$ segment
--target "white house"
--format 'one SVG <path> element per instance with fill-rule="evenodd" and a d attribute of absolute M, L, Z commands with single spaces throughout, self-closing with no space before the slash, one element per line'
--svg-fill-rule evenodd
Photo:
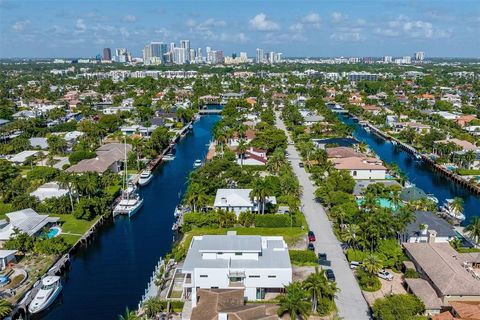
<path fill-rule="evenodd" d="M 214 235 L 196 236 L 192 239 L 189 250 L 181 271 L 185 275 L 183 296 L 191 297 L 192 307 L 197 306 L 197 289 L 243 289 L 245 297 L 248 301 L 263 300 L 266 294 L 277 294 L 283 291 L 284 286 L 292 282 L 292 270 L 287 245 L 282 237 L 238 236 L 235 232 L 225 235 Z"/>
<path fill-rule="evenodd" d="M 17 250 L 0 250 L 0 270 L 4 270 L 8 265 L 10 262 L 15 261 L 15 255 L 17 252 Z"/>
<path fill-rule="evenodd" d="M 349 171 L 351 175 L 354 179 L 361 180 L 385 180 L 386 176 L 387 168 L 383 164 L 381 160 L 375 158 L 359 157 L 348 157 L 346 158 L 330 159 L 334 163 L 334 167 L 339 170 L 345 170 Z"/>
<path fill-rule="evenodd" d="M 258 202 L 251 199 L 250 194 L 253 189 L 218 189 L 216 195 L 214 203 L 214 208 L 221 209 L 229 211 L 233 211 L 237 216 L 243 211 L 256 212 L 261 211 L 261 207 Z M 276 196 L 270 196 L 266 198 L 266 205 L 271 204 L 276 205 Z"/>
<path fill-rule="evenodd" d="M 30 157 L 36 156 L 40 152 L 37 150 L 25 150 L 7 159 L 9 161 L 17 165 L 23 164 Z M 42 152 L 45 154 L 48 152 Z"/>
<path fill-rule="evenodd" d="M 447 243 L 457 237 L 457 234 L 453 226 L 444 219 L 439 217 L 435 213 L 426 211 L 415 211 L 415 220 L 407 225 L 404 232 L 399 235 L 401 242 L 418 243 L 427 243 L 429 238 L 434 234 L 436 243 Z"/>
<path fill-rule="evenodd" d="M 243 160 L 241 154 L 238 154 L 237 159 L 237 163 L 240 165 L 264 165 L 267 163 L 268 159 L 266 152 L 267 151 L 262 149 L 251 147 L 243 154 Z"/>
<path fill-rule="evenodd" d="M 121 132 L 125 135 L 127 136 L 136 135 L 134 134 L 140 135 L 143 137 L 150 137 L 153 132 L 158 126 L 154 125 L 147 127 L 139 125 L 134 125 L 130 126 L 124 126 L 120 128 Z"/>
<path fill-rule="evenodd" d="M 62 189 L 57 182 L 51 182 L 43 184 L 34 191 L 30 193 L 31 196 L 35 196 L 36 197 L 41 201 L 42 201 L 49 198 L 59 198 L 68 194 L 68 190 L 66 189 Z"/>

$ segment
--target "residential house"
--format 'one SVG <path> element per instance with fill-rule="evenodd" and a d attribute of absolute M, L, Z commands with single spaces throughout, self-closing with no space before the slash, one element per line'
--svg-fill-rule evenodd
<path fill-rule="evenodd" d="M 467 141 L 458 139 L 456 138 L 450 138 L 452 139 L 438 140 L 433 143 L 438 144 L 445 144 L 452 143 L 456 145 L 463 151 L 478 151 L 478 147 L 471 143 Z"/>
<path fill-rule="evenodd" d="M 241 165 L 264 165 L 267 163 L 268 159 L 267 155 L 267 151 L 262 149 L 251 147 L 242 155 L 240 154 L 237 155 L 237 163 Z"/>
<path fill-rule="evenodd" d="M 359 153 L 354 149 L 350 147 L 345 147 L 342 146 L 338 147 L 326 148 L 327 158 L 332 159 L 346 158 L 353 157 L 360 157 L 364 155 L 360 153 Z"/>
<path fill-rule="evenodd" d="M 460 115 L 453 113 L 452 113 L 445 111 L 439 111 L 437 112 L 431 112 L 430 115 L 437 115 L 447 120 L 455 120 L 460 117 Z"/>
<path fill-rule="evenodd" d="M 282 292 L 284 287 L 292 282 L 292 269 L 287 245 L 282 237 L 240 236 L 233 231 L 226 235 L 214 235 L 194 236 L 192 240 L 181 272 L 186 275 L 184 283 L 184 296 L 191 297 L 192 306 L 196 307 L 199 300 L 200 289 L 234 289 L 243 291 L 244 297 L 247 301 L 263 300 L 267 296 L 276 295 Z"/>
<path fill-rule="evenodd" d="M 399 132 L 404 130 L 407 129 L 412 129 L 416 132 L 425 134 L 430 132 L 431 126 L 416 122 L 396 122 L 392 124 L 392 127 L 395 132 Z"/>
<path fill-rule="evenodd" d="M 61 188 L 57 182 L 50 182 L 44 184 L 39 187 L 34 191 L 29 194 L 32 196 L 37 197 L 40 201 L 44 201 L 45 199 L 52 198 L 59 198 L 63 196 L 68 195 L 69 191 L 66 189 Z"/>
<path fill-rule="evenodd" d="M 121 143 L 111 143 L 109 144 L 105 144 L 96 150 L 97 157 L 90 159 L 85 159 L 70 167 L 65 171 L 70 172 L 80 173 L 87 172 L 94 172 L 103 173 L 109 170 L 113 172 L 119 172 L 122 168 L 125 156 L 125 151 L 127 154 L 132 150 L 132 146 L 129 144 L 125 145 Z"/>
<path fill-rule="evenodd" d="M 48 149 L 48 145 L 47 138 L 41 137 L 34 137 L 29 139 L 30 145 L 33 148 L 37 149 L 46 150 Z"/>
<path fill-rule="evenodd" d="M 241 140 L 242 140 L 247 144 L 248 144 L 254 139 L 256 135 L 256 131 L 251 129 L 247 129 L 245 132 L 244 136 L 242 137 L 237 133 L 239 132 L 235 132 L 230 139 L 228 139 L 227 143 L 230 148 L 237 148 L 239 145 Z"/>
<path fill-rule="evenodd" d="M 381 107 L 373 105 L 365 105 L 360 107 L 365 111 L 363 112 L 368 112 L 374 114 L 372 115 L 377 115 L 381 113 L 382 109 Z"/>
<path fill-rule="evenodd" d="M 432 317 L 432 320 L 480 320 L 480 302 L 476 301 L 454 301 L 449 304 L 448 310 L 441 313 Z"/>
<path fill-rule="evenodd" d="M 30 236 L 36 236 L 40 234 L 43 229 L 55 224 L 61 219 L 57 217 L 50 217 L 47 215 L 40 215 L 32 209 L 28 208 L 29 209 L 18 210 L 20 211 L 11 212 L 6 214 L 7 220 L 0 220 L 0 243 L 2 244 L 9 239 L 15 233 L 15 229 L 17 229 L 21 232 L 27 233 Z"/>
<path fill-rule="evenodd" d="M 339 170 L 345 170 L 349 171 L 351 175 L 354 179 L 363 180 L 385 180 L 386 176 L 387 168 L 384 166 L 382 161 L 376 158 L 362 157 L 350 157 L 346 158 L 335 158 L 330 160 L 333 162 L 335 168 Z"/>
<path fill-rule="evenodd" d="M 122 126 L 120 129 L 123 135 L 127 136 L 138 135 L 144 137 L 150 137 L 153 132 L 157 127 L 157 125 L 152 125 L 148 127 L 143 126 L 139 125 L 133 125 L 131 126 Z"/>
<path fill-rule="evenodd" d="M 30 157 L 34 157 L 38 155 L 41 151 L 35 150 L 26 150 L 14 155 L 7 159 L 9 161 L 16 165 L 20 165 L 25 163 Z M 42 152 L 45 154 L 48 152 Z"/>
<path fill-rule="evenodd" d="M 257 212 L 262 211 L 262 204 L 257 201 L 256 199 L 252 199 L 250 195 L 252 189 L 218 189 L 216 195 L 213 208 L 217 209 L 221 209 L 234 212 L 238 217 L 241 212 L 245 211 L 252 212 Z M 276 196 L 270 196 L 266 198 L 265 203 L 265 207 L 268 207 L 268 205 L 276 205 Z"/>
<path fill-rule="evenodd" d="M 0 250 L 0 271 L 4 270 L 10 263 L 14 263 L 16 260 L 15 256 L 17 252 L 17 250 Z"/>
<path fill-rule="evenodd" d="M 464 127 L 469 123 L 474 120 L 478 118 L 477 117 L 476 115 L 463 115 L 454 120 L 459 126 L 463 128 Z"/>
<path fill-rule="evenodd" d="M 425 211 L 415 211 L 415 220 L 407 225 L 404 233 L 400 234 L 400 239 L 402 242 L 419 243 L 427 243 L 430 230 L 435 230 L 436 234 L 436 243 L 447 243 L 456 238 L 457 234 L 453 226 L 444 219 L 441 218 L 433 212 Z"/>

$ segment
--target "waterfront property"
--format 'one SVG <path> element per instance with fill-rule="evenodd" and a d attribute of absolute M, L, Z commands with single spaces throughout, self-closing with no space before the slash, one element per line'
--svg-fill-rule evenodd
<path fill-rule="evenodd" d="M 225 235 L 209 235 L 193 237 L 182 270 L 186 274 L 184 286 L 184 296 L 191 297 L 192 307 L 197 305 L 198 289 L 236 289 L 244 291 L 244 298 L 250 301 L 261 300 L 275 296 L 282 292 L 284 287 L 292 281 L 292 269 L 287 246 L 282 237 L 242 236 L 233 233 Z"/>
<path fill-rule="evenodd" d="M 457 237 L 457 233 L 452 225 L 432 212 L 424 211 L 415 211 L 415 221 L 408 224 L 404 233 L 400 235 L 401 242 L 420 243 L 427 243 L 429 235 L 433 230 L 436 232 L 435 243 L 447 243 Z"/>
<path fill-rule="evenodd" d="M 51 183 L 46 183 L 42 185 L 35 190 L 29 195 L 37 197 L 40 201 L 51 198 L 59 198 L 68 194 L 69 190 L 61 188 L 57 182 L 49 182 Z"/>
<path fill-rule="evenodd" d="M 214 203 L 214 208 L 221 209 L 229 211 L 233 211 L 237 216 L 243 211 L 256 212 L 262 211 L 262 205 L 256 199 L 252 199 L 250 195 L 252 189 L 218 189 L 216 195 Z M 264 206 L 266 207 L 269 205 L 276 205 L 276 196 L 270 196 L 266 198 Z"/>
<path fill-rule="evenodd" d="M 335 158 L 330 160 L 333 162 L 335 168 L 339 170 L 347 170 L 354 179 L 365 180 L 385 180 L 386 176 L 387 168 L 384 166 L 382 161 L 376 158 L 362 157 L 350 157 L 346 158 Z"/>
<path fill-rule="evenodd" d="M 125 153 L 129 154 L 128 153 L 132 151 L 132 146 L 128 144 L 116 143 L 111 143 L 109 144 L 105 144 L 96 150 L 97 157 L 90 159 L 85 159 L 70 167 L 65 171 L 70 172 L 78 173 L 89 172 L 94 172 L 103 173 L 109 170 L 113 172 L 118 172 L 122 169 L 122 164 L 125 158 Z"/>

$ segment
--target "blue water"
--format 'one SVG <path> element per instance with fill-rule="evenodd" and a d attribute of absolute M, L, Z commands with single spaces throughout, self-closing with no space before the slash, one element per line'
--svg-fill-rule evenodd
<path fill-rule="evenodd" d="M 47 234 L 48 239 L 54 238 L 59 232 L 59 229 L 54 227 L 55 228 L 50 228 Z"/>
<path fill-rule="evenodd" d="M 408 180 L 427 193 L 431 193 L 436 196 L 441 204 L 447 199 L 461 196 L 464 200 L 464 213 L 466 218 L 462 225 L 466 225 L 472 217 L 480 215 L 480 198 L 471 193 L 465 188 L 458 184 L 453 182 L 441 174 L 435 171 L 428 165 L 422 162 L 417 161 L 413 156 L 392 145 L 390 142 L 386 141 L 373 133 L 365 131 L 363 127 L 345 115 L 339 115 L 339 118 L 346 123 L 354 126 L 354 132 L 353 134 L 356 139 L 369 145 L 374 152 L 379 155 L 382 160 L 389 164 L 396 163 L 401 170 L 407 175 Z"/>
<path fill-rule="evenodd" d="M 76 320 L 115 319 L 124 312 L 126 306 L 135 310 L 154 268 L 160 257 L 170 250 L 173 237 L 171 227 L 174 222 L 173 213 L 181 195 L 185 191 L 188 174 L 192 170 L 195 159 L 203 159 L 207 151 L 207 145 L 211 138 L 211 128 L 219 120 L 219 116 L 207 116 L 200 119 L 194 126 L 193 133 L 190 133 L 177 144 L 175 160 L 162 164 L 154 173 L 154 178 L 149 184 L 141 189 L 141 194 L 144 199 L 144 205 L 131 220 L 127 218 L 120 218 L 113 224 L 105 226 L 91 245 L 81 250 L 73 257 L 71 269 L 64 284 L 62 299 L 44 318 L 53 320 L 61 319 Z"/>

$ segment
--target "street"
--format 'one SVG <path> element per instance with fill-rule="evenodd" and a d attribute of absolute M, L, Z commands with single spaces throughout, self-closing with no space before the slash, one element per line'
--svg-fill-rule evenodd
<path fill-rule="evenodd" d="M 314 192 L 316 188 L 309 178 L 309 174 L 304 169 L 298 166 L 301 159 L 300 155 L 291 142 L 290 136 L 285 126 L 284 122 L 280 118 L 280 113 L 276 111 L 276 127 L 285 131 L 288 137 L 289 143 L 287 149 L 288 153 L 287 158 L 290 162 L 302 188 L 303 188 L 303 193 L 301 197 L 302 209 L 308 223 L 309 227 L 316 235 L 315 250 L 316 253 L 323 252 L 327 254 L 327 259 L 331 261 L 331 267 L 334 271 L 338 288 L 340 289 L 335 300 L 339 314 L 342 318 L 347 320 L 351 319 L 353 320 L 370 319 L 368 307 L 357 282 L 350 268 L 347 260 L 341 248 L 340 243 L 333 232 L 331 223 L 328 218 L 322 205 L 315 200 Z"/>

